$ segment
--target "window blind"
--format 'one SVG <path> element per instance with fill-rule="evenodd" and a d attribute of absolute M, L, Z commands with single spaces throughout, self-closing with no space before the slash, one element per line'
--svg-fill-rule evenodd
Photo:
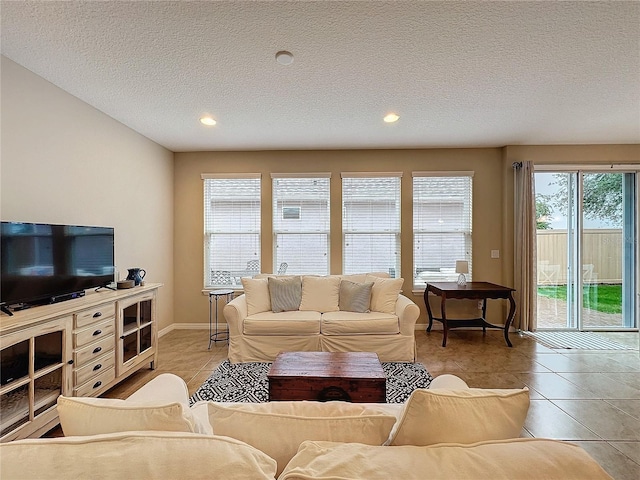
<path fill-rule="evenodd" d="M 431 176 L 422 172 L 413 178 L 414 286 L 418 288 L 425 287 L 428 281 L 455 281 L 459 275 L 455 273 L 455 260 L 466 260 L 469 264 L 469 281 L 472 274 L 472 173 L 457 174 L 453 173 L 446 175 L 438 174 Z"/>
<path fill-rule="evenodd" d="M 400 196 L 401 180 L 400 176 L 382 177 L 378 176 L 364 177 L 342 177 L 343 272 L 347 274 L 369 272 L 387 272 L 393 277 L 400 277 Z"/>
<path fill-rule="evenodd" d="M 327 275 L 329 271 L 330 200 L 330 179 L 328 175 L 295 177 L 288 175 L 272 178 L 273 192 L 274 269 L 286 265 L 286 274 L 310 274 Z"/>
<path fill-rule="evenodd" d="M 241 286 L 241 276 L 252 276 L 259 272 L 260 250 L 261 218 L 260 214 L 261 204 L 260 177 L 253 176 L 249 178 L 204 178 L 204 248 L 205 264 L 204 280 L 205 288 L 228 286 Z"/>

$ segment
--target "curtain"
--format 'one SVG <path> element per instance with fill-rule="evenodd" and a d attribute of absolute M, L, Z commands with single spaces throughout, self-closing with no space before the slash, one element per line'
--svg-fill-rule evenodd
<path fill-rule="evenodd" d="M 518 162 L 513 164 L 514 172 L 514 259 L 514 284 L 516 301 L 518 306 L 516 322 L 517 330 L 528 331 L 536 331 L 536 302 L 537 294 L 536 269 L 536 215 L 533 170 L 532 162 Z"/>

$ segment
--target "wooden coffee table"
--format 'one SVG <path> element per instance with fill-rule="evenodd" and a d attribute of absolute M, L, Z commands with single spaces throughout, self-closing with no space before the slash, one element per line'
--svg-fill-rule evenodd
<path fill-rule="evenodd" d="M 268 373 L 269 393 L 269 401 L 300 400 L 312 400 L 325 401 L 338 400 L 363 403 L 386 403 L 386 376 L 376 353 L 366 352 L 281 352 L 276 358 Z"/>

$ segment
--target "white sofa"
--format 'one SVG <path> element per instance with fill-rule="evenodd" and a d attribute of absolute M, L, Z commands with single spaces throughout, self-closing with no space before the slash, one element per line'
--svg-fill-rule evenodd
<path fill-rule="evenodd" d="M 261 274 L 253 278 L 242 278 L 244 293 L 227 304 L 223 310 L 229 331 L 229 359 L 232 363 L 247 362 L 270 362 L 282 351 L 363 351 L 376 352 L 382 362 L 415 362 L 415 325 L 420 313 L 419 306 L 401 293 L 403 279 L 393 279 L 383 272 L 356 275 L 304 276 L 298 277 Z M 270 279 L 300 278 L 301 296 L 299 306 L 289 310 L 274 312 Z M 367 311 L 350 311 L 345 298 L 345 285 L 349 283 L 359 285 L 372 284 Z"/>
<path fill-rule="evenodd" d="M 387 480 L 392 478 L 415 479 L 607 479 L 612 479 L 584 450 L 570 443 L 543 439 L 516 438 L 528 408 L 528 390 L 488 390 L 470 389 L 457 377 L 446 375 L 435 378 L 431 390 L 417 390 L 406 404 L 350 404 L 342 402 L 277 402 L 258 404 L 227 404 L 200 402 L 189 408 L 186 384 L 174 374 L 161 374 L 126 400 L 117 402 L 90 398 L 64 399 L 59 407 L 63 429 L 76 435 L 67 437 L 16 441 L 0 445 L 0 476 L 3 480 L 45 478 L 68 479 L 86 478 L 99 479 L 190 479 L 194 478 L 307 480 L 314 479 Z M 138 431 L 119 431 L 123 419 L 128 419 Z M 162 431 L 160 425 L 163 421 L 175 431 Z"/>

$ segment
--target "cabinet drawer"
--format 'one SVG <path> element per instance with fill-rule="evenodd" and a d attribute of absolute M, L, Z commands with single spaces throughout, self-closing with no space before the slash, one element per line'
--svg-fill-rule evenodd
<path fill-rule="evenodd" d="M 78 347 L 83 346 L 89 343 L 103 338 L 115 334 L 115 320 L 112 318 L 103 322 L 97 323 L 83 330 L 75 332 L 73 336 L 74 340 L 74 347 Z"/>
<path fill-rule="evenodd" d="M 115 367 L 115 355 L 111 354 L 104 355 L 95 359 L 91 362 L 83 367 L 74 370 L 74 385 L 79 385 L 83 384 L 104 371 Z"/>
<path fill-rule="evenodd" d="M 114 379 L 115 379 L 115 368 L 111 368 L 106 370 L 102 373 L 95 377 L 91 379 L 87 382 L 75 388 L 73 392 L 75 396 L 79 396 L 83 397 L 90 396 L 94 396 L 98 392 L 106 385 Z"/>
<path fill-rule="evenodd" d="M 115 303 L 110 303 L 97 306 L 74 314 L 74 328 L 81 328 L 90 324 L 110 318 L 115 316 Z"/>
<path fill-rule="evenodd" d="M 75 369 L 82 367 L 96 358 L 103 355 L 108 352 L 112 352 L 112 356 L 115 345 L 115 335 L 110 335 L 98 341 L 76 350 L 73 355 L 74 365 Z"/>

